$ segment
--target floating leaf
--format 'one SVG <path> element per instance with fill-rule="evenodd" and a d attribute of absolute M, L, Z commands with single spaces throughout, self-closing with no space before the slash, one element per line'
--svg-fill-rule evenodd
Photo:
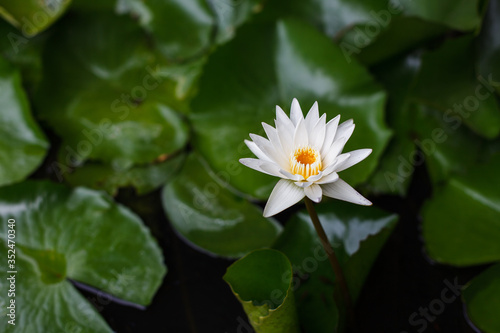
<path fill-rule="evenodd" d="M 463 298 L 466 304 L 468 316 L 476 326 L 486 333 L 496 333 L 500 332 L 500 319 L 498 315 L 498 310 L 500 307 L 500 264 L 496 264 L 486 270 L 469 282 L 463 291 Z"/>
<path fill-rule="evenodd" d="M 474 50 L 472 36 L 467 35 L 462 37 L 448 40 L 437 50 L 423 55 L 421 70 L 413 93 L 415 97 L 427 105 L 444 112 L 445 116 L 449 118 L 457 116 L 474 131 L 485 138 L 495 138 L 500 132 L 500 109 L 494 94 L 494 87 L 487 82 L 488 78 L 476 77 L 474 65 Z"/>
<path fill-rule="evenodd" d="M 480 23 L 480 16 L 478 11 L 479 1 L 477 0 L 445 0 L 441 1 L 425 0 L 418 1 L 408 0 L 390 0 L 403 9 L 404 14 L 408 16 L 415 16 L 432 21 L 447 25 L 455 29 L 464 31 L 475 29 Z"/>
<path fill-rule="evenodd" d="M 344 37 L 340 44 L 344 48 L 345 52 L 353 53 L 353 57 L 357 54 L 357 60 L 366 65 L 373 65 L 386 60 L 390 61 L 391 57 L 399 55 L 422 46 L 441 36 L 451 29 L 440 24 L 422 20 L 416 17 L 398 16 L 390 17 L 390 22 L 385 30 L 380 27 L 380 33 L 374 35 L 370 38 L 366 33 L 371 31 L 370 23 L 361 26 L 357 29 L 350 30 Z M 381 24 L 385 21 L 377 21 Z M 363 40 L 363 34 L 367 37 Z"/>
<path fill-rule="evenodd" d="M 9 184 L 23 180 L 37 168 L 41 163 L 47 151 L 49 144 L 44 135 L 31 115 L 30 108 L 27 97 L 22 86 L 20 74 L 0 58 L 0 99 L 2 102 L 2 110 L 0 114 L 0 185 Z"/>
<path fill-rule="evenodd" d="M 251 17 L 254 12 L 259 11 L 261 0 L 196 0 L 187 2 L 182 0 L 167 1 L 155 0 L 146 2 L 139 0 L 118 0 L 117 9 L 120 13 L 128 12 L 138 17 L 143 27 L 151 33 L 157 43 L 158 48 L 167 58 L 177 61 L 193 60 L 207 54 L 214 44 L 225 42 L 233 37 L 237 28 Z"/>
<path fill-rule="evenodd" d="M 256 249 L 270 246 L 281 231 L 281 226 L 272 219 L 267 219 L 262 216 L 262 210 L 247 201 L 236 196 L 227 189 L 227 181 L 236 174 L 234 167 L 237 162 L 228 166 L 228 171 L 214 175 L 207 165 L 196 154 L 192 154 L 187 159 L 179 175 L 165 186 L 163 193 L 163 207 L 172 225 L 186 240 L 200 248 L 217 255 L 236 258 Z"/>
<path fill-rule="evenodd" d="M 380 12 L 389 10 L 388 0 L 355 0 L 351 1 L 347 0 L 312 0 L 308 1 L 292 0 L 278 0 L 268 4 L 281 16 L 286 16 L 299 17 L 314 25 L 318 28 L 326 35 L 332 38 L 355 25 L 364 22 L 375 21 L 379 18 Z M 395 7 L 391 5 L 390 9 L 393 10 Z"/>
<path fill-rule="evenodd" d="M 15 185 L 0 188 L 0 217 L 5 223 L 0 224 L 0 234 L 2 251 L 8 244 L 9 234 L 15 234 L 15 245 L 16 263 L 8 270 L 17 270 L 16 285 L 16 332 L 37 332 L 78 330 L 82 332 L 107 332 L 111 331 L 89 303 L 74 289 L 68 279 L 79 281 L 130 302 L 145 305 L 150 303 L 166 272 L 160 248 L 139 218 L 129 210 L 114 203 L 107 195 L 83 188 L 70 189 L 58 184 L 30 181 Z M 0 285 L 5 286 L 7 270 L 3 265 Z M 2 314 L 0 321 L 1 327 L 6 327 L 9 318 Z M 15 220 L 15 226 L 10 228 L 7 222 L 10 218 Z M 10 301 L 4 293 L 0 299 L 5 304 Z M 4 314 L 7 308 L 1 307 Z"/>
<path fill-rule="evenodd" d="M 23 1 L 21 5 L 17 0 L 3 0 L 0 7 L 0 16 L 1 16 L 19 29 L 23 33 L 24 37 L 31 37 L 46 29 L 62 15 L 71 2 L 71 0 L 50 1 L 46 0 L 45 1 L 31 0 Z"/>
<path fill-rule="evenodd" d="M 132 20 L 126 17 L 119 17 L 105 13 L 97 12 L 90 16 L 75 16 L 53 35 L 49 41 L 44 56 L 45 75 L 36 99 L 40 114 L 63 139 L 61 149 L 65 157 L 62 163 L 69 167 L 80 165 L 87 159 L 97 160 L 125 169 L 135 164 L 151 163 L 164 154 L 172 154 L 183 147 L 187 140 L 187 125 L 174 110 L 181 102 L 176 98 L 173 82 L 161 77 L 159 73 L 164 64 L 149 47 L 142 31 Z M 58 98 L 52 99 L 55 94 Z"/>
<path fill-rule="evenodd" d="M 233 292 L 241 303 L 249 318 L 250 322 L 257 333 L 299 333 L 300 331 L 295 305 L 295 301 L 292 286 L 292 278 L 293 274 L 290 262 L 285 255 L 278 251 L 270 249 L 253 251 L 230 266 L 224 276 L 224 280 L 230 285 Z"/>
<path fill-rule="evenodd" d="M 483 20 L 483 25 L 480 33 L 477 39 L 477 67 L 478 73 L 491 82 L 495 82 L 494 87 L 500 94 L 500 66 L 498 62 L 500 54 L 500 35 L 496 32 L 500 31 L 500 23 L 498 20 L 500 13 L 500 2 L 497 0 L 490 0 L 488 3 L 488 9 Z"/>
<path fill-rule="evenodd" d="M 93 163 L 87 163 L 81 167 L 75 169 L 58 175 L 65 176 L 65 179 L 73 186 L 86 186 L 91 188 L 104 190 L 110 194 L 115 195 L 119 188 L 130 186 L 134 187 L 139 195 L 145 194 L 155 189 L 164 184 L 174 176 L 180 168 L 185 160 L 185 156 L 181 154 L 182 155 L 170 157 L 164 156 L 167 160 L 144 166 L 136 166 L 130 169 L 124 170 L 117 169 L 110 165 Z M 59 169 L 57 164 L 54 164 L 54 171 L 62 172 L 67 170 Z"/>
<path fill-rule="evenodd" d="M 423 214 L 423 232 L 426 242 L 426 248 L 430 256 L 437 261 L 458 266 L 465 266 L 488 263 L 500 260 L 500 201 L 500 196 L 496 188 L 490 185 L 500 183 L 498 172 L 500 165 L 500 159 L 497 155 L 492 161 L 481 166 L 477 166 L 469 172 L 466 176 L 451 178 L 443 187 L 438 189 L 424 207 Z"/>
<path fill-rule="evenodd" d="M 394 130 L 395 134 L 381 158 L 376 170 L 365 187 L 374 193 L 387 193 L 404 195 L 410 183 L 415 166 L 413 162 L 418 151 L 414 141 L 414 132 L 416 113 L 416 108 L 410 97 L 412 88 L 420 67 L 420 60 L 418 56 L 412 54 L 403 57 L 393 58 L 374 67 L 373 71 L 378 80 L 382 83 L 389 94 L 386 111 L 387 122 Z M 418 162 L 423 163 L 423 160 Z"/>

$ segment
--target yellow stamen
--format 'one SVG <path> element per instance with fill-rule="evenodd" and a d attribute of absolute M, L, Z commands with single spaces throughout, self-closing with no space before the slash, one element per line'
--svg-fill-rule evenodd
<path fill-rule="evenodd" d="M 291 171 L 293 174 L 297 174 L 302 175 L 306 179 L 311 176 L 316 175 L 320 172 L 322 168 L 321 157 L 318 151 L 308 146 L 303 147 L 299 147 L 291 154 L 290 159 Z"/>

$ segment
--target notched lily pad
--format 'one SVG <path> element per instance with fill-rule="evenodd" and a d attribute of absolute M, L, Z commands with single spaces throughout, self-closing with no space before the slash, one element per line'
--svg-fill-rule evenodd
<path fill-rule="evenodd" d="M 106 194 L 83 188 L 70 189 L 65 186 L 44 181 L 30 181 L 0 188 L 0 217 L 5 223 L 0 224 L 0 249 L 7 254 L 7 246 L 15 251 L 15 262 L 3 262 L 0 285 L 4 291 L 10 275 L 7 271 L 16 271 L 16 326 L 7 325 L 6 306 L 1 307 L 0 326 L 8 328 L 7 332 L 26 332 L 41 333 L 50 331 L 111 332 L 109 327 L 96 311 L 68 280 L 79 281 L 129 302 L 146 306 L 150 303 L 166 272 L 160 248 L 140 219 L 128 209 L 115 203 Z M 0 296 L 0 303 L 11 303 L 6 293 Z M 16 221 L 8 225 L 7 220 Z"/>
<path fill-rule="evenodd" d="M 239 169 L 229 168 L 230 172 L 214 174 L 203 160 L 194 152 L 187 159 L 180 173 L 164 187 L 162 201 L 164 209 L 172 225 L 178 233 L 191 243 L 211 253 L 222 256 L 236 258 L 256 249 L 270 246 L 274 241 L 281 231 L 282 227 L 274 219 L 267 219 L 262 216 L 262 210 L 256 206 L 232 193 L 227 187 L 227 180 L 234 176 L 234 171 Z"/>
<path fill-rule="evenodd" d="M 295 306 L 295 301 L 292 286 L 293 275 L 291 263 L 284 254 L 276 250 L 267 249 L 253 251 L 230 266 L 224 276 L 224 280 L 229 284 L 233 292 L 242 305 L 248 316 L 250 322 L 257 333 L 299 333 L 300 329 Z"/>

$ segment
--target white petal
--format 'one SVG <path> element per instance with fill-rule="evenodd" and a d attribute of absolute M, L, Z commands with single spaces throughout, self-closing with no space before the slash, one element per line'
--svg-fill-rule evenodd
<path fill-rule="evenodd" d="M 244 141 L 245 143 L 255 156 L 262 160 L 269 161 L 271 161 L 272 160 L 268 158 L 257 146 L 253 141 L 245 140 Z"/>
<path fill-rule="evenodd" d="M 332 145 L 329 151 L 327 151 L 326 156 L 322 156 L 323 158 L 322 162 L 324 167 L 328 168 L 335 160 L 335 159 L 342 151 L 344 147 L 347 140 L 346 138 L 342 138 L 340 139 L 335 141 Z"/>
<path fill-rule="evenodd" d="M 319 103 L 315 102 L 307 114 L 305 118 L 306 127 L 309 133 L 312 130 L 318 121 L 319 119 L 319 113 L 318 104 Z"/>
<path fill-rule="evenodd" d="M 294 137 L 293 141 L 294 147 L 305 146 L 307 146 L 309 142 L 308 139 L 308 134 L 305 126 L 305 122 L 304 120 L 300 120 L 296 128 L 295 129 Z"/>
<path fill-rule="evenodd" d="M 251 158 L 243 158 L 239 160 L 239 162 L 248 167 L 263 173 L 283 178 L 283 176 L 279 171 L 279 167 L 275 163 Z"/>
<path fill-rule="evenodd" d="M 295 127 L 290 119 L 286 115 L 282 109 L 278 106 L 276 106 L 276 118 L 275 123 L 278 135 L 280 139 L 280 142 L 282 146 L 286 156 L 288 156 L 291 154 L 293 147 L 293 139 Z"/>
<path fill-rule="evenodd" d="M 340 115 L 337 115 L 336 117 L 329 121 L 326 125 L 325 137 L 321 149 L 320 153 L 323 157 L 327 152 L 328 150 L 331 146 L 334 140 L 340 118 Z"/>
<path fill-rule="evenodd" d="M 276 214 L 293 205 L 305 197 L 304 190 L 296 186 L 292 181 L 281 179 L 274 188 L 264 209 L 263 217 L 269 217 Z"/>
<path fill-rule="evenodd" d="M 262 125 L 264 129 L 269 140 L 273 146 L 276 154 L 275 159 L 282 168 L 287 169 L 290 167 L 289 161 L 286 155 L 285 154 L 283 149 L 276 129 L 266 123 L 263 122 Z"/>
<path fill-rule="evenodd" d="M 292 102 L 290 114 L 290 118 L 295 127 L 297 125 L 301 119 L 304 119 L 302 111 L 298 102 L 296 98 L 294 98 Z"/>
<path fill-rule="evenodd" d="M 317 180 L 316 184 L 325 184 L 334 182 L 338 180 L 339 178 L 338 174 L 335 172 L 333 172 L 323 177 L 318 181 Z"/>
<path fill-rule="evenodd" d="M 350 157 L 350 154 L 348 153 L 343 153 L 345 154 L 338 155 L 336 159 L 334 160 L 332 164 L 325 169 L 323 171 L 324 176 L 326 176 L 335 171 L 337 171 L 337 167 L 339 166 L 346 160 Z"/>
<path fill-rule="evenodd" d="M 353 203 L 361 205 L 365 205 L 367 206 L 373 204 L 361 195 L 357 191 L 344 181 L 342 179 L 338 179 L 338 180 L 332 183 L 325 184 L 321 185 L 324 195 L 333 198 Z"/>
<path fill-rule="evenodd" d="M 356 164 L 365 159 L 365 158 L 371 154 L 372 150 L 373 149 L 358 149 L 360 150 L 356 150 L 349 152 L 350 155 L 351 156 L 342 163 L 339 163 L 336 169 L 337 173 L 338 172 L 342 171 Z"/>
<path fill-rule="evenodd" d="M 296 185 L 301 188 L 307 188 L 307 187 L 312 185 L 314 183 L 312 182 L 308 182 L 298 181 L 294 183 Z"/>
<path fill-rule="evenodd" d="M 294 174 L 291 173 L 285 170 L 281 169 L 280 172 L 286 178 L 295 181 L 299 181 L 304 180 L 304 177 L 302 175 Z"/>
<path fill-rule="evenodd" d="M 320 150 L 323 144 L 325 138 L 326 128 L 325 119 L 326 121 L 326 114 L 323 114 L 320 119 L 319 119 L 311 130 L 308 129 L 309 141 L 309 145 L 316 149 Z"/>
<path fill-rule="evenodd" d="M 315 175 L 313 175 L 306 179 L 308 180 L 306 181 L 315 182 L 324 176 L 323 171 L 319 171 L 319 173 Z"/>
<path fill-rule="evenodd" d="M 335 136 L 334 141 L 338 140 L 340 138 L 345 137 L 348 141 L 354 130 L 355 126 L 352 119 L 349 119 L 338 126 Z"/>
<path fill-rule="evenodd" d="M 251 133 L 249 135 L 253 141 L 257 146 L 272 162 L 276 162 L 277 164 L 281 165 L 279 156 L 278 155 L 272 143 L 268 140 L 258 135 Z"/>
<path fill-rule="evenodd" d="M 320 186 L 315 184 L 313 184 L 310 186 L 305 188 L 304 191 L 305 195 L 314 202 L 318 203 L 319 202 L 321 201 L 322 197 L 322 190 Z"/>

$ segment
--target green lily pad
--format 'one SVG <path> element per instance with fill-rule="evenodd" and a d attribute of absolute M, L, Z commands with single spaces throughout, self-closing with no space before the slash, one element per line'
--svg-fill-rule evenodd
<path fill-rule="evenodd" d="M 496 264 L 486 270 L 469 282 L 463 291 L 463 298 L 466 304 L 468 316 L 476 326 L 486 333 L 496 333 L 500 332 L 500 319 L 497 311 L 500 307 L 500 264 Z"/>
<path fill-rule="evenodd" d="M 500 196 L 493 184 L 498 184 L 500 180 L 498 173 L 500 165 L 500 158 L 497 154 L 489 163 L 473 168 L 466 176 L 451 178 L 442 188 L 438 189 L 431 199 L 425 205 L 423 211 L 423 232 L 426 242 L 426 248 L 430 256 L 440 262 L 460 266 L 465 266 L 489 263 L 500 260 L 500 201 Z"/>
<path fill-rule="evenodd" d="M 160 76 L 161 68 L 166 65 L 150 48 L 141 29 L 130 18 L 120 17 L 103 12 L 97 12 L 92 15 L 78 15 L 62 23 L 62 27 L 48 41 L 44 58 L 44 78 L 35 100 L 40 114 L 63 140 L 61 149 L 65 157 L 64 161 L 67 166 L 78 166 L 88 159 L 97 160 L 125 169 L 133 165 L 151 163 L 164 154 L 170 155 L 183 147 L 188 140 L 187 125 L 175 111 L 182 102 L 176 97 L 175 83 L 171 80 Z"/>
<path fill-rule="evenodd" d="M 215 44 L 226 42 L 234 36 L 237 28 L 251 17 L 253 13 L 259 11 L 262 0 L 196 0 L 187 2 L 182 0 L 167 1 L 155 0 L 146 2 L 139 0 L 118 0 L 117 9 L 121 14 L 127 12 L 139 18 L 142 26 L 151 33 L 160 51 L 169 59 L 176 61 L 192 60 L 203 56 L 208 53 Z"/>
<path fill-rule="evenodd" d="M 14 332 L 46 332 L 50 331 L 111 332 L 110 328 L 85 299 L 71 284 L 68 279 L 84 283 L 129 302 L 146 305 L 150 303 L 166 272 L 161 251 L 149 231 L 137 216 L 123 206 L 115 204 L 106 194 L 83 188 L 70 189 L 62 185 L 43 181 L 30 181 L 19 184 L 0 188 L 0 218 L 5 222 L 0 225 L 0 247 L 14 247 L 8 239 L 15 240 L 15 263 L 6 270 L 5 261 L 2 265 L 2 276 L 0 285 L 5 288 L 7 271 L 16 271 L 16 324 Z M 0 321 L 1 327 L 7 327 L 8 316 L 2 315 Z M 1 303 L 11 303 L 6 293 L 0 296 Z M 13 228 L 7 222 L 11 219 L 16 220 Z"/>
<path fill-rule="evenodd" d="M 362 63 L 370 66 L 383 61 L 389 60 L 393 57 L 422 46 L 450 30 L 450 28 L 444 25 L 423 20 L 417 17 L 399 16 L 393 16 L 386 29 L 380 30 L 381 32 L 375 36 L 366 40 L 369 44 L 363 43 L 363 35 L 370 31 L 370 23 L 361 26 L 357 29 L 350 30 L 343 38 L 340 45 L 349 53 L 352 51 L 354 57 L 357 53 L 357 60 Z"/>
<path fill-rule="evenodd" d="M 340 322 L 338 308 L 333 299 L 335 278 L 331 267 L 308 214 L 301 211 L 288 222 L 283 233 L 273 247 L 285 253 L 290 260 L 296 276 L 293 281 L 293 288 L 296 294 L 299 319 L 306 332 L 316 333 L 329 332 L 336 332 L 339 328 Z M 388 213 L 374 207 L 362 207 L 338 201 L 322 203 L 316 206 L 319 218 L 342 266 L 347 280 L 351 295 L 354 301 L 358 298 L 366 278 L 378 254 L 394 227 L 397 219 L 397 215 Z"/>
<path fill-rule="evenodd" d="M 327 38 L 305 23 L 293 20 L 286 20 L 271 24 L 248 24 L 240 29 L 236 38 L 220 48 L 210 57 L 200 81 L 200 94 L 193 100 L 191 117 L 194 128 L 194 145 L 216 171 L 223 171 L 228 164 L 241 158 L 253 156 L 243 143 L 250 133 L 263 133 L 261 122 L 273 124 L 276 104 L 288 110 L 293 98 L 297 97 L 305 113 L 317 99 L 321 113 L 326 112 L 328 120 L 341 113 L 343 121 L 353 117 L 357 127 L 345 150 L 373 147 L 373 153 L 363 164 L 349 169 L 342 173 L 342 178 L 354 185 L 366 180 L 377 164 L 379 158 L 391 135 L 383 120 L 384 112 L 385 94 L 364 68 L 353 62 L 347 66 L 342 51 Z M 266 199 L 277 180 L 272 177 L 244 168 L 240 173 L 230 178 L 230 184 L 242 192 L 261 199 Z"/>
<path fill-rule="evenodd" d="M 228 165 L 227 171 L 214 174 L 197 154 L 191 154 L 187 159 L 182 170 L 163 190 L 163 207 L 172 225 L 179 234 L 192 244 L 215 255 L 234 258 L 240 257 L 255 249 L 271 246 L 281 231 L 281 226 L 272 219 L 267 219 L 262 216 L 262 210 L 249 202 L 233 194 L 227 187 L 227 181 L 235 175 L 233 167 L 238 164 Z"/>
<path fill-rule="evenodd" d="M 224 280 L 229 284 L 233 292 L 242 305 L 249 318 L 250 322 L 257 333 L 299 333 L 300 329 L 296 312 L 294 295 L 292 287 L 293 274 L 290 262 L 284 254 L 271 248 L 253 251 L 230 266 L 224 276 Z"/>
<path fill-rule="evenodd" d="M 57 163 L 52 165 L 54 171 L 60 172 L 57 175 L 63 176 L 72 186 L 84 186 L 95 189 L 104 190 L 112 195 L 116 195 L 119 188 L 128 187 L 134 187 L 139 195 L 146 194 L 154 190 L 168 181 L 176 174 L 181 167 L 185 159 L 185 154 L 170 157 L 164 156 L 165 161 L 160 161 L 150 165 L 132 167 L 131 169 L 121 170 L 107 164 L 93 163 L 87 163 L 82 166 L 71 171 L 63 168 Z"/>
<path fill-rule="evenodd" d="M 14 290 L 11 298 L 6 294 L 0 296 L 0 325 L 4 328 L 3 333 L 44 333 L 48 331 L 58 329 L 64 332 L 71 332 L 76 331 L 84 333 L 109 333 L 113 332 L 96 310 L 74 287 L 69 281 L 63 280 L 54 284 L 48 284 L 42 280 L 42 273 L 32 258 L 22 255 L 16 247 L 16 261 L 17 274 L 5 273 L 9 270 L 5 262 L 0 264 L 2 270 L 0 283 L 0 287 L 5 291 Z M 0 244 L 0 251 L 7 254 L 9 249 L 3 240 Z M 15 279 L 15 287 L 11 288 L 11 280 L 13 275 Z M 16 303 L 11 303 L 13 299 Z"/>
<path fill-rule="evenodd" d="M 211 0 L 212 6 L 215 12 L 218 24 L 217 29 L 217 42 L 222 43 L 228 41 L 236 35 L 236 29 L 251 18 L 253 14 L 260 12 L 263 7 L 263 0 Z"/>
<path fill-rule="evenodd" d="M 51 1 L 25 0 L 21 2 L 14 0 L 3 0 L 0 7 L 0 16 L 22 31 L 24 37 L 31 37 L 39 33 L 44 30 L 56 21 L 65 11 L 71 2 L 71 0 Z"/>
<path fill-rule="evenodd" d="M 474 48 L 472 36 L 468 35 L 446 41 L 439 49 L 423 55 L 421 70 L 413 93 L 415 97 L 427 105 L 444 112 L 447 118 L 457 116 L 468 126 L 479 135 L 490 139 L 496 137 L 500 132 L 500 109 L 494 94 L 494 87 L 487 82 L 487 78 L 477 78 L 475 73 L 474 60 Z"/>
<path fill-rule="evenodd" d="M 461 0 L 445 0 L 441 1 L 425 0 L 418 1 L 408 0 L 391 0 L 402 8 L 405 15 L 419 17 L 431 21 L 447 25 L 455 29 L 464 31 L 476 29 L 481 21 L 479 13 L 479 1 Z"/>
<path fill-rule="evenodd" d="M 380 14 L 380 11 L 385 11 L 389 8 L 387 0 L 355 0 L 351 1 L 347 0 L 312 0 L 308 1 L 292 0 L 279 0 L 268 3 L 276 11 L 278 16 L 289 16 L 301 18 L 307 21 L 321 30 L 326 35 L 333 38 L 355 25 L 363 22 L 376 21 Z"/>
<path fill-rule="evenodd" d="M 473 168 L 480 160 L 482 155 L 484 141 L 469 130 L 458 116 L 454 115 L 449 115 L 443 116 L 442 112 L 418 105 L 415 111 L 414 124 L 416 137 L 413 142 L 421 149 L 421 154 L 416 154 L 412 159 L 409 154 L 406 160 L 416 165 L 421 165 L 424 157 L 432 180 L 435 184 L 441 182 L 455 175 L 466 175 L 469 169 Z"/>
<path fill-rule="evenodd" d="M 4 21 L 0 19 L 0 35 L 5 36 L 5 38 L 0 39 L 0 51 L 4 59 L 19 69 L 21 73 L 23 86 L 30 96 L 35 90 L 42 77 L 42 50 L 45 42 L 49 34 L 42 34 L 29 38 L 24 37 L 16 28 Z"/>
<path fill-rule="evenodd" d="M 493 85 L 497 92 L 500 93 L 500 66 L 498 62 L 498 59 L 500 55 L 500 35 L 497 33 L 500 29 L 500 23 L 497 18 L 500 14 L 500 2 L 497 0 L 490 0 L 488 3 L 488 9 L 483 20 L 483 25 L 480 33 L 476 41 L 477 49 L 477 69 L 478 73 L 491 82 L 493 81 L 497 84 Z"/>
<path fill-rule="evenodd" d="M 405 195 L 411 180 L 414 168 L 414 156 L 418 152 L 414 140 L 414 125 L 417 112 L 415 105 L 411 98 L 411 90 L 420 67 L 419 57 L 413 54 L 401 57 L 393 58 L 376 66 L 372 70 L 376 77 L 384 86 L 388 93 L 388 100 L 386 110 L 387 124 L 394 129 L 395 134 L 381 158 L 377 168 L 365 186 L 371 193 L 385 193 Z"/>
<path fill-rule="evenodd" d="M 0 185 L 10 184 L 23 180 L 37 168 L 42 162 L 46 154 L 49 144 L 41 130 L 31 114 L 29 103 L 26 95 L 23 89 L 20 74 L 0 57 L 0 100 L 2 100 L 2 112 L 0 112 L 0 140 L 2 144 L 0 148 Z"/>
<path fill-rule="evenodd" d="M 212 41 L 212 35 L 216 24 L 215 19 L 207 1 L 201 0 L 196 0 L 187 2 L 182 0 L 165 1 L 159 0 L 153 0 L 146 3 L 142 6 L 146 7 L 148 17 L 142 19 L 146 27 L 152 34 L 155 38 L 162 53 L 169 58 L 178 60 L 195 57 L 207 52 L 211 45 Z"/>

